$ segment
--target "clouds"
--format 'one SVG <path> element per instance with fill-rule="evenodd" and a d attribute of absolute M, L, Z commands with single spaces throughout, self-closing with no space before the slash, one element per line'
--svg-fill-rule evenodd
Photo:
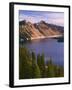
<path fill-rule="evenodd" d="M 19 19 L 20 21 L 25 20 L 29 21 L 33 23 L 36 23 L 42 20 L 46 21 L 48 23 L 54 24 L 62 26 L 64 25 L 64 13 L 62 12 L 55 12 L 41 11 L 30 11 L 20 10 L 19 13 Z"/>
<path fill-rule="evenodd" d="M 48 19 L 48 23 L 51 23 L 57 25 L 64 26 L 64 20 L 60 18 L 58 19 Z"/>
<path fill-rule="evenodd" d="M 33 16 L 21 14 L 19 17 L 19 19 L 20 21 L 25 20 L 29 21 L 33 23 L 38 22 L 42 20 L 43 20 L 44 17 L 42 16 Z"/>

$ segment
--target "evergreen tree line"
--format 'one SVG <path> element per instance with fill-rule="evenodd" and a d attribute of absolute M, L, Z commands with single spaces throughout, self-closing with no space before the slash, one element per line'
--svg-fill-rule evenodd
<path fill-rule="evenodd" d="M 38 54 L 37 57 L 34 52 L 30 53 L 27 49 L 28 48 L 23 47 L 22 49 L 20 46 L 19 51 L 19 79 L 24 79 L 39 78 L 43 78 L 58 77 L 63 77 L 64 75 L 64 68 L 60 66 L 53 64 L 52 59 L 50 58 L 47 63 L 46 65 L 45 62 L 44 57 L 45 59 L 44 54 L 40 54 L 42 55 Z"/>

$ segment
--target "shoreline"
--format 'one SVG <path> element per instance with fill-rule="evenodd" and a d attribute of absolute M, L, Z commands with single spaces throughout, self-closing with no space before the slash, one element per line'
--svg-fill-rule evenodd
<path fill-rule="evenodd" d="M 64 36 L 62 35 L 54 35 L 50 36 L 40 36 L 35 38 L 31 37 L 31 40 L 41 39 L 50 38 L 48 39 L 53 38 L 58 38 Z M 27 40 L 29 40 L 28 37 Z"/>

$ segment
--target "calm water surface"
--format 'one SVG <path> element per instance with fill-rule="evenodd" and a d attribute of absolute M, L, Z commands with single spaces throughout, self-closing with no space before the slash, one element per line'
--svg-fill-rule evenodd
<path fill-rule="evenodd" d="M 23 43 L 25 44 L 21 45 L 23 47 L 24 46 L 28 48 L 32 53 L 33 50 L 36 54 L 36 55 L 40 53 L 40 54 L 44 53 L 45 57 L 45 62 L 51 57 L 54 63 L 54 64 L 61 65 L 63 66 L 64 64 L 64 42 L 57 42 L 57 40 L 55 39 L 41 39 L 37 40 L 32 40 L 31 42 Z"/>

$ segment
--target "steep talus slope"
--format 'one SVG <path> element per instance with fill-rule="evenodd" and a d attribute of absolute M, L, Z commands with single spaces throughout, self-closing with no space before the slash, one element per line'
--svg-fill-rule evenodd
<path fill-rule="evenodd" d="M 48 24 L 43 21 L 42 21 L 38 23 L 36 27 L 36 29 L 37 27 L 39 31 L 45 36 L 58 35 L 63 34 L 59 31 L 58 30 L 56 27 L 52 27 Z"/>

